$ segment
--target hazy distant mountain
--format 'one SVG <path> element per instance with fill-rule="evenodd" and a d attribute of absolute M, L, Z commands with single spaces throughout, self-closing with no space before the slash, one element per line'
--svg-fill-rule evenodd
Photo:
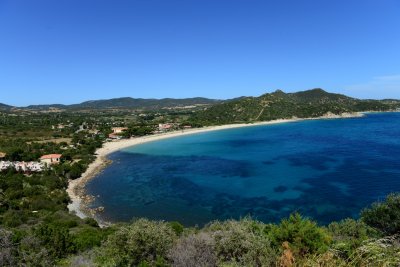
<path fill-rule="evenodd" d="M 38 110 L 48 110 L 52 109 L 69 110 L 76 110 L 99 109 L 142 109 L 153 110 L 165 108 L 180 107 L 190 106 L 197 105 L 208 105 L 218 103 L 222 100 L 218 100 L 198 97 L 194 98 L 175 99 L 171 98 L 157 99 L 144 99 L 140 98 L 122 97 L 124 98 L 119 98 L 100 100 L 95 100 L 87 101 L 77 104 L 66 105 L 60 104 L 35 105 L 31 105 L 24 107 L 20 107 L 21 109 Z M 8 106 L 3 104 L 1 105 Z"/>
<path fill-rule="evenodd" d="M 79 109 L 96 109 L 119 108 L 147 109 L 157 109 L 175 107 L 180 107 L 196 105 L 205 105 L 214 104 L 220 102 L 220 100 L 209 99 L 205 98 L 198 97 L 194 98 L 176 99 L 171 98 L 157 99 L 149 99 L 135 98 L 126 97 L 122 98 L 118 98 L 105 100 L 100 100 L 88 101 L 78 104 L 73 105 L 69 105 L 68 108 Z"/>
<path fill-rule="evenodd" d="M 176 99 L 171 98 L 157 99 L 147 99 L 126 97 L 110 99 L 86 101 L 79 104 L 65 105 L 60 104 L 44 105 L 32 105 L 25 107 L 19 107 L 19 109 L 30 110 L 50 110 L 54 109 L 63 110 L 72 110 L 74 111 L 96 109 L 135 109 L 156 110 L 164 108 L 185 107 L 199 105 L 206 105 L 207 109 L 196 113 L 193 119 L 205 123 L 227 123 L 270 120 L 279 118 L 302 117 L 313 117 L 320 116 L 328 112 L 338 114 L 346 112 L 376 110 L 386 110 L 396 108 L 400 106 L 400 100 L 362 100 L 350 97 L 340 94 L 336 94 L 327 92 L 318 88 L 294 93 L 286 93 L 280 90 L 270 93 L 264 94 L 258 97 L 246 97 L 244 96 L 228 100 L 218 100 L 199 97 L 194 98 Z M 0 110 L 9 110 L 15 107 L 4 104 L 0 104 Z"/>
<path fill-rule="evenodd" d="M 9 110 L 14 107 L 1 103 L 0 104 L 0 110 Z"/>
<path fill-rule="evenodd" d="M 49 104 L 47 105 L 31 105 L 24 107 L 25 109 L 42 110 L 53 108 L 58 109 L 65 109 L 69 106 L 65 105 L 59 104 Z"/>
<path fill-rule="evenodd" d="M 327 113 L 340 114 L 347 112 L 370 111 L 379 111 L 388 110 L 400 107 L 400 102 L 395 100 L 391 101 L 363 100 L 353 98 L 343 95 L 330 93 L 318 88 L 294 93 L 286 93 L 280 90 L 262 95 L 258 97 L 246 97 L 237 99 L 214 105 L 205 110 L 196 113 L 193 120 L 203 124 L 220 124 L 257 121 L 265 121 L 277 119 L 297 117 L 301 118 L 322 116 Z"/>

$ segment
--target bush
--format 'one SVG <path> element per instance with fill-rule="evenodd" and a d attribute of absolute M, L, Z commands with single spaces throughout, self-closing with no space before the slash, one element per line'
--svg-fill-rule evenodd
<path fill-rule="evenodd" d="M 101 229 L 97 228 L 88 227 L 84 227 L 84 228 L 78 230 L 73 236 L 72 241 L 74 248 L 78 251 L 84 251 L 92 248 L 96 246 L 100 246 L 104 238 L 104 235 Z"/>
<path fill-rule="evenodd" d="M 358 247 L 362 244 L 362 242 L 372 237 L 376 237 L 377 233 L 374 229 L 366 225 L 364 222 L 351 219 L 346 219 L 339 222 L 335 222 L 331 223 L 328 227 L 329 232 L 332 234 L 333 240 L 335 243 L 333 247 L 338 250 L 344 252 L 346 256 L 350 256 L 354 251 Z"/>
<path fill-rule="evenodd" d="M 352 256 L 352 261 L 348 264 L 351 266 L 400 266 L 400 247 L 399 236 L 391 236 L 375 240 L 371 240 L 364 242 L 362 246 L 360 246 Z"/>
<path fill-rule="evenodd" d="M 99 226 L 96 220 L 92 218 L 89 217 L 84 219 L 84 223 L 90 226 L 98 228 Z"/>
<path fill-rule="evenodd" d="M 55 259 L 45 247 L 41 241 L 37 237 L 30 235 L 23 237 L 20 243 L 19 248 L 19 266 L 54 266 Z"/>
<path fill-rule="evenodd" d="M 264 224 L 260 223 L 248 218 L 246 218 L 239 221 L 231 220 L 223 222 L 215 222 L 204 229 L 204 231 L 210 233 L 214 240 L 215 244 L 215 252 L 217 256 L 219 264 L 236 264 L 242 266 L 270 266 L 275 263 L 277 256 L 271 245 L 269 238 L 263 233 L 264 228 Z"/>
<path fill-rule="evenodd" d="M 180 238 L 176 245 L 172 248 L 169 254 L 169 257 L 172 262 L 172 265 L 176 267 L 199 266 L 206 267 L 210 266 L 211 267 L 217 265 L 217 257 L 215 251 L 215 242 L 213 238 L 210 233 L 206 233 L 202 232 L 203 233 L 189 235 L 189 236 Z"/>
<path fill-rule="evenodd" d="M 59 258 L 63 257 L 74 250 L 72 243 L 72 239 L 69 233 L 69 229 L 58 225 L 52 224 L 42 224 L 35 232 L 36 236 L 41 240 L 51 255 L 55 257 L 55 258 Z"/>
<path fill-rule="evenodd" d="M 276 246 L 279 247 L 285 242 L 289 242 L 290 247 L 296 255 L 303 256 L 307 254 L 320 253 L 326 252 L 332 239 L 325 229 L 318 227 L 316 223 L 308 219 L 304 219 L 300 214 L 296 213 L 289 216 L 289 219 L 282 220 L 280 224 L 271 226 L 269 236 Z"/>
<path fill-rule="evenodd" d="M 23 224 L 26 219 L 26 217 L 23 211 L 15 210 L 9 210 L 3 214 L 2 224 L 8 227 L 16 227 L 22 224 Z"/>
<path fill-rule="evenodd" d="M 0 266 L 15 266 L 15 259 L 14 255 L 15 251 L 14 245 L 12 241 L 12 232 L 6 230 L 2 228 L 0 228 Z"/>
<path fill-rule="evenodd" d="M 100 250 L 98 261 L 100 265 L 113 266 L 126 266 L 137 265 L 142 262 L 154 263 L 162 261 L 162 259 L 166 259 L 168 251 L 170 250 L 176 238 L 176 235 L 174 231 L 167 223 L 158 221 L 150 221 L 146 219 L 140 219 L 127 226 L 122 226 L 114 233 L 110 235 Z"/>
<path fill-rule="evenodd" d="M 169 222 L 169 224 L 171 227 L 175 232 L 179 237 L 183 232 L 184 230 L 184 226 L 180 223 L 176 221 L 171 221 L 173 222 Z"/>
<path fill-rule="evenodd" d="M 387 235 L 391 235 L 393 234 L 400 233 L 400 194 L 389 194 L 384 202 L 376 202 L 372 204 L 370 208 L 364 209 L 361 213 L 361 218 L 363 222 Z"/>

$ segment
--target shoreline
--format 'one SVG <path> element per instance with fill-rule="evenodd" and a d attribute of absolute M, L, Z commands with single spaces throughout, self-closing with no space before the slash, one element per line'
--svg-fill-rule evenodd
<path fill-rule="evenodd" d="M 150 142 L 176 137 L 200 133 L 222 130 L 246 127 L 256 126 L 271 125 L 285 123 L 297 122 L 309 120 L 334 119 L 356 118 L 365 116 L 365 112 L 357 112 L 355 113 L 344 113 L 340 115 L 329 113 L 323 116 L 312 118 L 303 118 L 281 119 L 269 121 L 251 123 L 231 124 L 181 130 L 127 139 L 125 139 L 103 143 L 102 147 L 96 150 L 95 154 L 96 158 L 88 167 L 81 177 L 74 180 L 69 180 L 68 188 L 66 190 L 72 202 L 68 204 L 69 212 L 75 214 L 81 218 L 94 218 L 98 223 L 101 228 L 112 224 L 97 217 L 96 214 L 104 209 L 103 207 L 94 208 L 96 209 L 89 208 L 89 205 L 96 197 L 86 194 L 85 189 L 86 183 L 92 179 L 112 162 L 106 157 L 110 154 L 125 148 Z"/>

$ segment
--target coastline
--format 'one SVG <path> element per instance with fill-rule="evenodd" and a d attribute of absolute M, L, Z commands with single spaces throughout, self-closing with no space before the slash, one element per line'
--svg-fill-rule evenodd
<path fill-rule="evenodd" d="M 213 131 L 246 127 L 278 124 L 303 121 L 308 120 L 333 119 L 338 119 L 362 117 L 366 115 L 362 112 L 355 113 L 344 113 L 340 115 L 329 113 L 323 116 L 312 118 L 303 118 L 281 119 L 269 121 L 251 123 L 231 124 L 181 130 L 163 133 L 140 137 L 137 137 L 104 143 L 102 147 L 95 151 L 96 158 L 88 167 L 79 179 L 69 180 L 68 188 L 66 190 L 72 202 L 68 204 L 69 212 L 75 214 L 81 218 L 85 218 L 90 217 L 96 219 L 101 227 L 110 225 L 110 223 L 99 219 L 96 215 L 97 213 L 102 211 L 103 207 L 92 209 L 88 207 L 95 197 L 86 194 L 85 189 L 86 183 L 92 179 L 107 166 L 111 161 L 106 157 L 110 154 L 125 148 L 149 142 L 170 138 L 188 135 Z"/>

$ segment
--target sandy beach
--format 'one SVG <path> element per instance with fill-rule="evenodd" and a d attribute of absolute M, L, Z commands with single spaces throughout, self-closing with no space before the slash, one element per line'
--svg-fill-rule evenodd
<path fill-rule="evenodd" d="M 306 119 L 302 118 L 282 119 L 270 121 L 245 124 L 233 124 L 181 130 L 146 136 L 120 140 L 104 143 L 102 148 L 99 148 L 96 152 L 96 159 L 89 165 L 88 169 L 84 172 L 80 178 L 74 180 L 70 180 L 67 192 L 72 202 L 68 206 L 69 211 L 82 218 L 90 217 L 94 217 L 98 210 L 89 209 L 88 205 L 95 197 L 86 195 L 85 190 L 85 186 L 88 181 L 93 178 L 107 166 L 111 161 L 107 159 L 107 155 L 127 147 L 168 138 L 177 137 L 191 134 L 202 133 L 212 131 L 244 127 L 258 126 L 263 125 L 269 125 L 294 122 L 306 120 L 325 119 L 333 119 L 344 118 L 361 117 L 365 115 L 362 113 L 345 113 L 341 115 L 327 114 L 324 116 L 316 118 L 310 118 Z M 98 223 L 102 226 L 107 225 L 103 222 Z"/>

